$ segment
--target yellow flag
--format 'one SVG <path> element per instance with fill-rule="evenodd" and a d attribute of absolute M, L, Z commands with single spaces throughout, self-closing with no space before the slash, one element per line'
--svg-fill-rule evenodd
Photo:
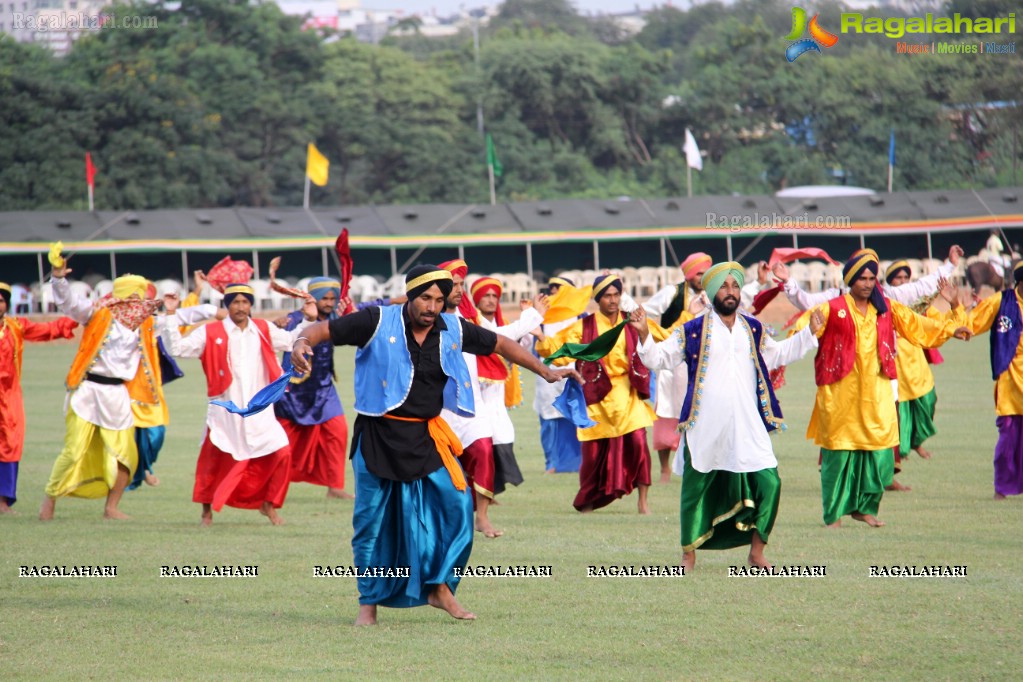
<path fill-rule="evenodd" d="M 549 300 L 550 307 L 544 317 L 544 324 L 551 324 L 568 320 L 585 312 L 592 295 L 592 285 L 578 288 L 563 284 L 556 293 Z"/>
<path fill-rule="evenodd" d="M 325 186 L 328 181 L 328 174 L 329 162 L 327 158 L 323 156 L 313 144 L 309 142 L 307 154 L 307 168 L 306 173 L 312 183 L 318 186 Z"/>
<path fill-rule="evenodd" d="M 65 266 L 65 260 L 62 256 L 63 246 L 62 242 L 58 240 L 58 242 L 50 244 L 50 249 L 48 255 L 48 260 L 53 267 L 58 268 Z"/>

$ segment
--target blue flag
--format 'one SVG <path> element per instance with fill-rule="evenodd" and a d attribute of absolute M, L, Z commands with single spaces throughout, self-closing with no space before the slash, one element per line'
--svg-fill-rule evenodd
<path fill-rule="evenodd" d="M 240 408 L 231 401 L 210 400 L 210 404 L 221 406 L 231 413 L 240 415 L 244 418 L 261 412 L 282 398 L 289 384 L 291 378 L 297 374 L 290 368 L 276 380 L 265 387 L 255 394 L 246 408 Z"/>
<path fill-rule="evenodd" d="M 891 128 L 890 132 L 889 153 L 889 165 L 893 167 L 896 163 L 896 152 L 894 132 L 894 128 Z"/>
<path fill-rule="evenodd" d="M 564 391 L 555 399 L 553 405 L 565 418 L 569 420 L 578 428 L 589 428 L 597 424 L 588 417 L 582 385 L 573 379 L 566 380 Z"/>

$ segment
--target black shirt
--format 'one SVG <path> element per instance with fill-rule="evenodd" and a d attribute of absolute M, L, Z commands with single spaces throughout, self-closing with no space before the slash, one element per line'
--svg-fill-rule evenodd
<path fill-rule="evenodd" d="M 351 448 L 351 457 L 360 448 L 368 470 L 380 478 L 399 481 L 412 481 L 425 477 L 443 465 L 425 422 L 411 422 L 357 414 Z M 430 419 L 439 415 L 443 405 L 443 390 L 447 380 L 440 363 L 440 330 L 448 328 L 443 318 L 437 317 L 421 347 L 415 339 L 408 310 L 403 307 L 406 343 L 414 369 L 412 384 L 408 395 L 403 403 L 389 413 L 396 416 Z M 331 321 L 329 327 L 332 342 L 336 345 L 353 345 L 361 347 L 369 342 L 377 328 L 381 312 L 379 307 L 371 307 Z M 497 334 L 460 318 L 462 332 L 462 351 L 481 356 L 493 353 L 497 343 Z"/>

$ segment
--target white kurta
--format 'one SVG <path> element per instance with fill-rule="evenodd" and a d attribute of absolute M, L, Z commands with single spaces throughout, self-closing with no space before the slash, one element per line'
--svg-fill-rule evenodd
<path fill-rule="evenodd" d="M 891 286 L 881 280 L 880 285 L 885 296 L 892 300 L 907 306 L 912 306 L 920 299 L 933 294 L 937 291 L 938 280 L 943 277 L 947 279 L 951 277 L 957 267 L 947 260 L 934 273 L 896 287 Z M 846 289 L 831 288 L 821 292 L 811 293 L 804 291 L 795 280 L 790 278 L 784 285 L 784 290 L 787 297 L 797 309 L 805 311 L 836 298 L 844 293 Z"/>
<path fill-rule="evenodd" d="M 107 429 L 123 430 L 132 428 L 134 423 L 129 394 L 126 385 L 101 384 L 84 380 L 77 389 L 66 394 L 65 415 L 69 408 L 85 421 Z M 140 336 L 138 330 L 132 331 L 113 319 L 106 342 L 88 371 L 93 374 L 129 381 L 135 377 L 141 359 Z M 56 305 L 63 313 L 83 326 L 91 319 L 94 309 L 93 303 L 76 295 L 65 278 L 53 278 L 51 282 Z"/>
<path fill-rule="evenodd" d="M 491 420 L 493 431 L 493 441 L 495 445 L 513 443 L 515 436 L 514 428 L 505 403 L 505 382 L 496 382 L 480 379 L 480 390 L 482 402 L 477 409 L 477 419 L 482 417 Z M 517 342 L 524 336 L 528 336 L 531 331 L 542 325 L 542 316 L 533 308 L 527 308 L 517 321 L 509 323 L 501 327 L 480 315 L 480 326 Z"/>
<path fill-rule="evenodd" d="M 737 318 L 731 330 L 723 323 L 717 313 L 712 311 L 705 323 L 712 325 L 708 342 L 707 374 L 701 400 L 703 408 L 693 427 L 685 433 L 691 455 L 693 469 L 705 473 L 715 470 L 745 473 L 777 467 L 777 463 L 766 427 L 758 410 L 757 373 L 754 363 L 751 336 L 741 318 Z M 769 337 L 765 337 L 763 357 L 769 370 L 791 363 L 817 347 L 817 340 L 808 328 L 779 343 Z M 658 369 L 676 367 L 684 362 L 683 338 L 678 329 L 667 340 L 656 344 L 649 335 L 638 351 L 646 366 Z M 676 473 L 682 474 L 683 458 L 677 454 L 674 469 Z"/>
<path fill-rule="evenodd" d="M 534 409 L 540 418 L 546 420 L 565 418 L 554 406 L 554 402 L 564 391 L 567 379 L 562 379 L 553 383 L 549 383 L 537 375 L 535 380 Z M 568 319 L 560 322 L 543 325 L 544 336 L 553 336 L 572 325 L 583 316 Z M 575 362 L 557 366 L 560 369 L 570 369 L 575 367 Z"/>
<path fill-rule="evenodd" d="M 288 445 L 287 435 L 275 417 L 274 410 L 268 409 L 246 418 L 231 413 L 222 407 L 209 404 L 206 423 L 212 444 L 239 461 L 268 455 Z M 256 393 L 271 382 L 262 358 L 260 333 L 256 325 L 251 323 L 243 330 L 228 318 L 223 321 L 228 339 L 228 362 L 232 376 L 232 381 L 226 392 L 211 399 L 233 402 L 240 407 L 245 407 Z M 163 340 L 168 351 L 174 356 L 196 358 L 202 355 L 207 340 L 206 325 L 194 330 L 183 339 L 175 323 L 162 325 Z M 268 324 L 271 345 L 276 352 L 291 351 L 295 340 L 309 323 L 304 321 L 293 332 L 284 331 L 272 324 Z"/>

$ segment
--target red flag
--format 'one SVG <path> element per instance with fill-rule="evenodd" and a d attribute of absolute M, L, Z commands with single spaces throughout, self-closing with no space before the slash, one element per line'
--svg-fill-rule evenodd
<path fill-rule="evenodd" d="M 830 257 L 824 249 L 809 247 L 807 248 L 776 248 L 773 250 L 768 264 L 773 267 L 777 262 L 786 263 L 805 258 L 812 258 L 821 259 L 833 264 L 838 264 L 835 260 Z"/>
<path fill-rule="evenodd" d="M 93 188 L 94 186 L 94 178 L 96 173 L 96 169 L 92 161 L 90 152 L 86 152 L 85 158 L 86 170 L 86 178 L 88 187 Z"/>
<path fill-rule="evenodd" d="M 347 228 L 343 228 L 335 243 L 335 249 L 338 255 L 341 269 L 340 278 L 341 289 L 340 298 L 347 297 L 353 273 L 353 260 L 351 256 L 351 251 L 349 243 L 349 237 Z"/>
<path fill-rule="evenodd" d="M 774 287 L 766 289 L 758 293 L 754 296 L 752 307 L 752 314 L 755 316 L 759 314 L 782 290 L 782 286 L 774 286 Z"/>

